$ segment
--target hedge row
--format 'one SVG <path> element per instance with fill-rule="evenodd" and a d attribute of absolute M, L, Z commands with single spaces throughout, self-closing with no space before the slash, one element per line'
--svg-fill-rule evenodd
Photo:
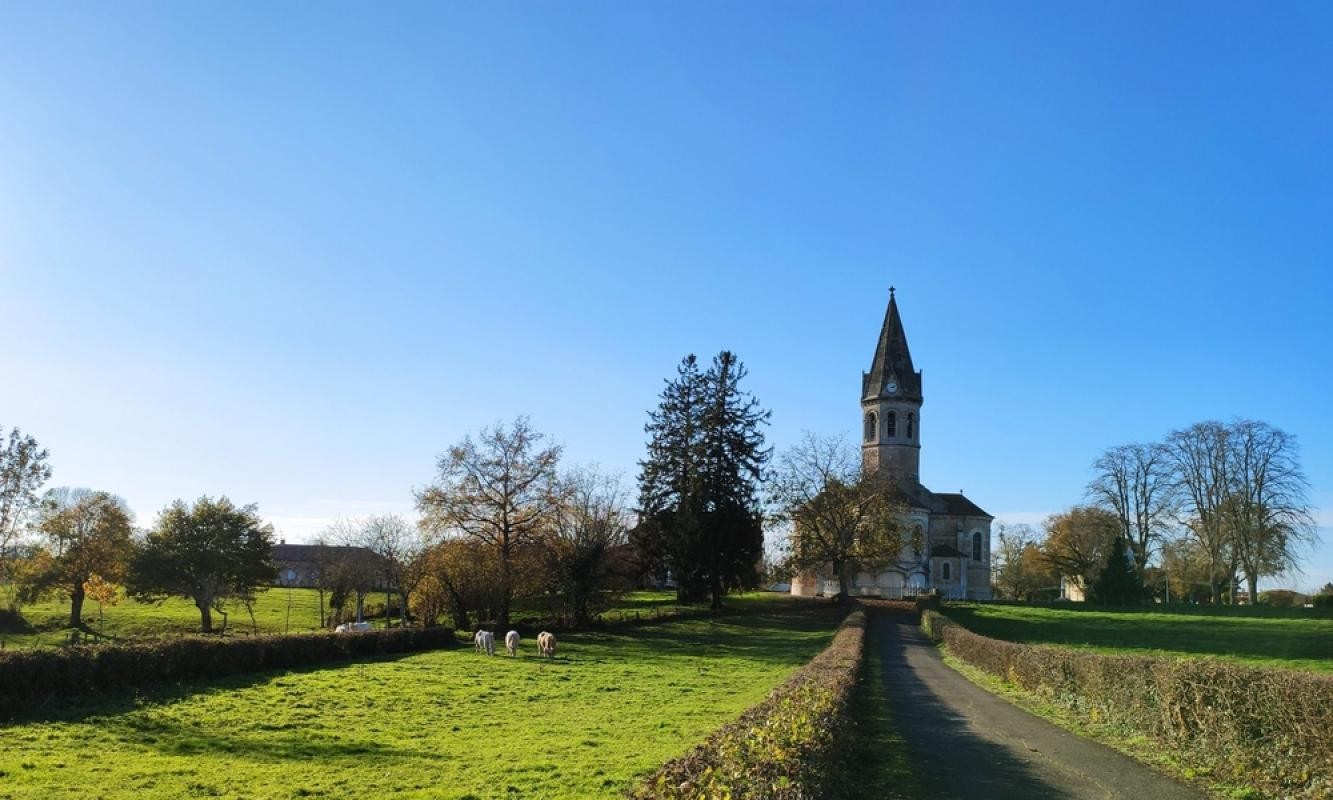
<path fill-rule="evenodd" d="M 1271 796 L 1333 799 L 1333 676 L 1276 668 L 1251 667 L 1215 659 L 1104 654 L 1045 645 L 1023 645 L 982 636 L 967 630 L 936 611 L 926 611 L 921 626 L 933 638 L 944 641 L 953 655 L 983 670 L 1085 715 L 1088 719 L 1120 725 L 1172 749 L 1184 763 L 1221 779 L 1245 783 Z"/>
<path fill-rule="evenodd" d="M 866 623 L 866 613 L 858 608 L 846 617 L 828 647 L 763 700 L 682 757 L 669 762 L 627 795 L 635 800 L 677 800 L 705 798 L 800 800 L 832 797 L 844 766 L 839 759 L 849 723 L 849 710 L 862 657 Z"/>
<path fill-rule="evenodd" d="M 48 702 L 90 692 L 177 683 L 255 671 L 281 669 L 374 656 L 442 648 L 457 644 L 452 628 L 406 628 L 350 633 L 318 633 L 230 638 L 192 637 L 46 650 L 0 652 L 0 717 L 9 717 Z"/>

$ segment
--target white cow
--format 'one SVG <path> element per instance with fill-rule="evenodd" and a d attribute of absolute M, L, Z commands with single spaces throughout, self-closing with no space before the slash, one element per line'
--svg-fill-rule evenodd
<path fill-rule="evenodd" d="M 495 648 L 494 636 L 491 632 L 484 630 L 479 630 L 474 637 L 474 644 L 477 652 L 483 652 L 487 655 L 493 656 Z"/>
<path fill-rule="evenodd" d="M 519 632 L 512 630 L 505 635 L 505 644 L 508 655 L 512 657 L 517 655 L 520 639 Z"/>
<path fill-rule="evenodd" d="M 373 626 L 368 622 L 353 622 L 351 623 L 344 623 L 339 625 L 335 628 L 335 632 L 342 633 L 371 631 Z"/>
<path fill-rule="evenodd" d="M 555 635 L 549 632 L 544 631 L 538 634 L 537 640 L 539 655 L 547 657 L 554 658 L 556 650 L 556 639 Z"/>

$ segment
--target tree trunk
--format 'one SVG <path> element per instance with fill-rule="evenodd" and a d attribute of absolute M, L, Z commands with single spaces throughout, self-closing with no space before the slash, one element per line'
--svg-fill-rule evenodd
<path fill-rule="evenodd" d="M 211 604 L 206 601 L 196 600 L 196 606 L 199 610 L 201 614 L 201 632 L 206 634 L 212 632 Z"/>
<path fill-rule="evenodd" d="M 1219 584 L 1217 578 L 1217 572 L 1219 564 L 1215 558 L 1210 558 L 1209 569 L 1210 569 L 1209 582 L 1211 599 L 1212 605 L 1221 605 L 1221 594 Z"/>
<path fill-rule="evenodd" d="M 1258 600 L 1257 585 L 1257 574 L 1247 573 L 1246 577 L 1249 594 L 1249 605 L 1256 605 Z"/>
<path fill-rule="evenodd" d="M 840 604 L 848 601 L 850 594 L 850 582 L 846 562 L 836 561 L 832 565 L 838 578 L 839 588 L 839 594 L 835 601 Z"/>
<path fill-rule="evenodd" d="M 465 605 L 460 594 L 449 588 L 450 600 L 450 609 L 454 622 L 455 630 L 460 631 L 469 631 L 471 628 L 469 616 Z"/>
<path fill-rule="evenodd" d="M 74 589 L 71 593 L 71 603 L 70 626 L 76 628 L 82 627 L 82 609 L 86 594 L 82 581 L 79 581 Z"/>
<path fill-rule="evenodd" d="M 320 627 L 323 628 L 327 626 L 327 623 L 325 615 L 325 591 L 322 587 L 318 589 L 319 599 L 319 609 Z"/>

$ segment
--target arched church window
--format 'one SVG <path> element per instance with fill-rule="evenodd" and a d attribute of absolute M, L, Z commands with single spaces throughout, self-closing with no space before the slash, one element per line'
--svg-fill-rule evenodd
<path fill-rule="evenodd" d="M 908 413 L 906 424 L 906 436 L 909 440 L 913 438 L 914 432 L 914 413 Z"/>
<path fill-rule="evenodd" d="M 897 421 L 896 412 L 890 411 L 887 416 L 886 430 L 886 434 L 888 437 L 892 437 L 896 436 Z"/>
<path fill-rule="evenodd" d="M 874 441 L 875 439 L 877 424 L 876 414 L 873 411 L 867 414 L 865 422 L 865 441 Z"/>
<path fill-rule="evenodd" d="M 975 561 L 982 561 L 982 536 L 980 532 L 974 532 L 972 536 L 972 559 Z"/>
<path fill-rule="evenodd" d="M 917 525 L 914 529 L 911 538 L 911 544 L 915 558 L 919 559 L 923 553 L 925 543 L 923 530 L 921 526 Z"/>
<path fill-rule="evenodd" d="M 951 580 L 951 564 L 947 562 L 943 562 L 941 569 L 942 580 L 947 581 Z"/>

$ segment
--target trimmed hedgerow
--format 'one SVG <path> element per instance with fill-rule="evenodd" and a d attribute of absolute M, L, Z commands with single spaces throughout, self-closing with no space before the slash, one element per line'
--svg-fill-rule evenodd
<path fill-rule="evenodd" d="M 850 725 L 849 710 L 863 654 L 866 614 L 858 608 L 846 617 L 828 647 L 776 689 L 765 699 L 683 756 L 664 765 L 627 795 L 634 800 L 679 800 L 701 798 L 797 800 L 839 797 L 844 766 L 841 762 L 841 741 Z"/>
<path fill-rule="evenodd" d="M 977 635 L 935 611 L 922 614 L 922 629 L 934 639 L 943 641 L 954 656 L 1013 684 L 1085 715 L 1089 720 L 1122 726 L 1171 748 L 1192 768 L 1225 780 L 1243 782 L 1266 794 L 1288 797 L 1333 798 L 1333 676 L 1275 668 L 1246 666 L 1215 659 L 1104 654 L 1046 645 L 1019 644 Z"/>
<path fill-rule="evenodd" d="M 387 630 L 347 633 L 319 633 L 228 638 L 189 637 L 117 644 L 0 653 L 0 716 L 7 717 L 33 709 L 43 703 L 91 692 L 185 682 L 255 671 L 282 669 L 382 655 L 443 648 L 457 644 L 452 628 L 398 628 Z"/>

